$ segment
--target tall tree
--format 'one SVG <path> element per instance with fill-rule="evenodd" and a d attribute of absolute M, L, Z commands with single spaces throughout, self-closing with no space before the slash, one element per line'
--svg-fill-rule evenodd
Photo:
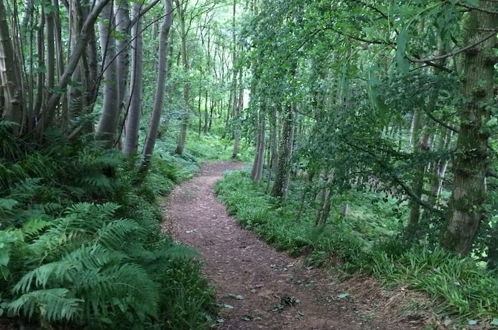
<path fill-rule="evenodd" d="M 17 54 L 16 54 L 11 34 L 7 17 L 7 12 L 5 7 L 3 1 L 0 1 L 0 80 L 3 92 L 3 103 L 1 109 L 4 111 L 2 115 L 3 119 L 11 121 L 19 125 L 22 125 L 23 113 L 23 101 L 21 73 L 16 61 Z"/>
<path fill-rule="evenodd" d="M 470 252 L 474 238 L 481 222 L 485 217 L 484 205 L 486 200 L 485 178 L 489 168 L 489 156 L 488 145 L 490 134 L 487 124 L 491 118 L 490 107 L 496 103 L 495 96 L 495 66 L 498 61 L 493 51 L 497 44 L 496 32 L 498 27 L 498 15 L 496 11 L 496 2 L 492 0 L 481 0 L 478 7 L 471 10 L 465 24 L 465 41 L 466 45 L 478 44 L 465 50 L 463 57 L 463 92 L 466 98 L 465 104 L 460 110 L 460 127 L 457 142 L 455 159 L 453 167 L 454 178 L 452 195 L 450 200 L 447 218 L 447 225 L 442 238 L 442 244 L 450 250 L 465 256 Z"/>
<path fill-rule="evenodd" d="M 151 159 L 154 148 L 164 104 L 164 97 L 167 75 L 167 69 L 169 45 L 168 46 L 169 35 L 173 20 L 173 9 L 172 0 L 164 0 L 165 14 L 164 20 L 161 25 L 159 43 L 158 73 L 152 114 L 148 133 L 146 139 L 143 153 L 142 170 L 147 170 Z"/>
<path fill-rule="evenodd" d="M 103 8 L 99 23 L 99 31 L 102 54 L 103 86 L 104 84 L 103 95 L 103 102 L 102 113 L 96 131 L 96 137 L 104 141 L 109 146 L 113 145 L 117 128 L 119 113 L 119 93 L 118 74 L 117 72 L 118 66 L 115 60 L 116 52 L 116 41 L 114 35 L 115 18 L 113 10 L 112 1 Z"/>
<path fill-rule="evenodd" d="M 140 117 L 142 109 L 143 70 L 143 48 L 142 25 L 142 21 L 140 14 L 141 5 L 136 2 L 133 6 L 133 15 L 137 20 L 135 24 L 132 28 L 133 50 L 132 54 L 131 81 L 131 90 L 130 103 L 126 117 L 125 126 L 125 136 L 123 148 L 124 154 L 128 156 L 137 153 Z"/>
<path fill-rule="evenodd" d="M 175 0 L 180 28 L 179 33 L 180 33 L 181 49 L 181 59 L 184 70 L 187 77 L 190 70 L 190 64 L 188 56 L 187 42 L 188 34 L 187 20 L 186 13 L 188 4 L 188 0 Z M 177 146 L 175 152 L 180 155 L 183 154 L 186 141 L 187 132 L 190 119 L 190 112 L 191 110 L 190 99 L 191 81 L 186 77 L 183 86 L 183 92 L 184 112 L 182 116 Z"/>

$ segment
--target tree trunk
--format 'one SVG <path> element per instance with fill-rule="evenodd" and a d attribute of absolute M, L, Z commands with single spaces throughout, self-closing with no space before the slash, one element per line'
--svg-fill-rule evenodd
<path fill-rule="evenodd" d="M 463 70 L 464 80 L 464 93 L 467 99 L 466 103 L 460 110 L 460 129 L 456 149 L 456 155 L 453 167 L 454 178 L 452 195 L 449 204 L 447 219 L 447 224 L 442 236 L 442 245 L 448 249 L 461 255 L 467 255 L 471 250 L 474 239 L 481 222 L 485 217 L 484 203 L 486 199 L 485 178 L 489 163 L 488 151 L 487 147 L 490 133 L 486 125 L 490 118 L 489 104 L 495 104 L 494 91 L 495 66 L 498 58 L 493 53 L 493 49 L 497 44 L 496 33 L 491 38 L 468 50 L 464 54 Z M 486 12 L 495 10 L 495 1 L 481 0 L 478 10 L 472 10 L 465 26 L 465 43 L 469 44 L 483 38 L 498 27 L 498 15 L 491 14 Z"/>
<path fill-rule="evenodd" d="M 165 0 L 165 8 L 166 14 L 160 30 L 159 45 L 159 55 L 158 64 L 159 68 L 154 101 L 153 110 L 149 127 L 149 131 L 145 143 L 143 154 L 142 171 L 147 171 L 153 152 L 155 144 L 157 133 L 159 127 L 164 100 L 164 93 L 167 76 L 168 59 L 167 57 L 169 48 L 168 45 L 170 29 L 173 21 L 173 9 L 172 0 Z"/>
<path fill-rule="evenodd" d="M 115 136 L 119 117 L 118 88 L 117 77 L 117 64 L 114 60 L 116 53 L 116 42 L 114 36 L 113 27 L 114 19 L 112 3 L 108 3 L 102 11 L 99 23 L 99 27 L 100 43 L 103 57 L 102 61 L 104 70 L 103 77 L 103 101 L 102 114 L 99 121 L 96 132 L 96 138 L 105 142 L 106 147 L 111 147 L 114 143 Z"/>
<path fill-rule="evenodd" d="M 50 10 L 44 12 L 45 26 L 45 39 L 46 43 L 47 57 L 45 62 L 46 70 L 46 87 L 49 91 L 54 88 L 55 78 L 55 44 L 54 46 L 55 38 L 55 23 L 54 12 L 51 8 Z"/>
<path fill-rule="evenodd" d="M 124 107 L 124 100 L 126 92 L 126 89 L 129 72 L 129 54 L 130 26 L 129 6 L 127 0 L 119 0 L 116 6 L 116 30 L 119 37 L 116 41 L 117 55 L 117 76 L 118 98 L 118 104 L 119 108 L 118 112 L 119 114 Z M 134 27 L 137 29 L 138 20 Z M 140 3 L 139 8 L 144 7 Z M 136 18 L 139 13 L 134 15 Z M 134 6 L 138 4 L 135 2 Z"/>
<path fill-rule="evenodd" d="M 209 105 L 208 91 L 206 89 L 205 94 L 205 100 L 204 119 L 204 125 L 203 130 L 204 134 L 207 134 L 208 132 L 209 120 L 209 108 L 213 109 L 212 108 L 212 99 L 211 102 L 211 108 Z"/>
<path fill-rule="evenodd" d="M 133 47 L 132 60 L 131 96 L 130 105 L 126 119 L 125 126 L 125 136 L 123 148 L 123 153 L 127 156 L 137 153 L 138 147 L 139 127 L 142 104 L 143 74 L 143 42 L 141 30 L 142 30 L 142 20 L 139 16 L 142 5 L 136 2 L 133 6 L 133 17 L 138 17 L 137 23 L 132 28 Z"/>
<path fill-rule="evenodd" d="M 71 78 L 72 84 L 69 85 L 67 94 L 68 112 L 68 120 L 72 120 L 81 115 L 84 107 L 83 93 L 82 91 L 83 87 L 82 74 L 82 64 L 81 60 L 77 67 L 74 71 Z M 70 3 L 69 13 L 70 35 L 70 43 L 71 53 L 73 53 L 73 49 L 76 45 L 84 19 L 82 9 L 78 1 L 74 1 Z"/>
<path fill-rule="evenodd" d="M 83 54 L 87 47 L 93 40 L 94 28 L 94 24 L 102 10 L 109 2 L 111 0 L 102 0 L 96 4 L 86 17 L 86 18 L 83 24 L 76 43 L 72 49 L 66 68 L 53 92 L 49 96 L 46 108 L 43 111 L 42 116 L 43 120 L 40 126 L 40 131 L 49 126 L 50 126 L 54 119 L 56 109 L 59 105 L 62 94 L 60 91 L 64 90 L 67 86 L 73 73 L 76 69 Z"/>
<path fill-rule="evenodd" d="M 413 151 L 418 154 L 428 150 L 428 135 L 424 133 L 423 120 L 421 109 L 417 109 L 414 114 L 412 126 L 411 142 Z M 420 201 L 422 198 L 425 175 L 425 166 L 423 162 L 416 164 L 414 170 L 414 176 L 412 182 L 412 191 Z M 410 200 L 410 212 L 408 222 L 408 228 L 413 228 L 419 224 L 421 212 L 421 207 L 417 200 Z"/>
<path fill-rule="evenodd" d="M 6 10 L 2 1 L 0 1 L 0 81 L 3 91 L 3 110 L 2 119 L 10 121 L 22 125 L 23 117 L 23 109 L 22 86 L 20 67 L 19 69 L 15 60 L 16 56 L 13 43 L 10 33 Z M 19 129 L 14 130 L 19 131 Z"/>
<path fill-rule="evenodd" d="M 331 210 L 331 186 L 333 182 L 333 174 L 328 174 L 327 179 L 326 177 L 325 187 L 322 189 L 320 199 L 320 204 L 317 216 L 315 222 L 315 226 L 321 226 L 326 224 Z"/>
<path fill-rule="evenodd" d="M 270 117 L 270 158 L 269 167 L 274 173 L 278 165 L 278 159 L 279 161 L 278 152 L 278 140 L 277 125 L 278 127 L 277 118 L 277 111 L 275 106 L 272 106 Z"/>
<path fill-rule="evenodd" d="M 39 23 L 37 27 L 36 39 L 37 47 L 37 53 L 38 61 L 37 65 L 39 69 L 37 73 L 36 94 L 36 98 L 33 111 L 33 114 L 36 119 L 34 120 L 42 120 L 42 118 L 39 118 L 43 107 L 44 101 L 46 95 L 44 87 L 45 78 L 44 71 L 40 69 L 43 68 L 45 61 L 45 50 L 44 29 L 45 21 L 43 15 L 43 7 L 42 10 L 42 14 L 39 20 Z"/>
<path fill-rule="evenodd" d="M 241 83 L 242 81 L 242 70 L 240 70 L 239 77 L 238 82 L 239 80 L 239 89 L 235 95 L 234 114 L 233 116 L 234 120 L 234 129 L 233 133 L 234 139 L 234 143 L 232 155 L 232 159 L 237 159 L 239 153 L 241 136 L 241 113 L 243 109 L 243 87 Z"/>
<path fill-rule="evenodd" d="M 177 146 L 175 153 L 182 155 L 184 150 L 189 122 L 190 112 L 190 92 L 191 86 L 190 81 L 186 80 L 184 84 L 183 93 L 185 112 L 182 118 L 180 127 L 180 131 Z M 185 71 L 185 74 L 187 77 L 190 70 L 190 66 L 188 61 L 187 46 L 187 38 L 186 21 L 185 15 L 186 5 L 182 5 L 180 1 L 176 0 L 176 5 L 180 21 L 181 52 L 182 63 Z"/>
<path fill-rule="evenodd" d="M 262 179 L 264 159 L 265 153 L 265 124 L 264 105 L 259 111 L 258 125 L 257 136 L 256 153 L 251 174 L 252 181 L 258 182 Z"/>
<path fill-rule="evenodd" d="M 290 159 L 292 152 L 292 142 L 293 134 L 294 116 L 293 112 L 292 105 L 286 105 L 285 108 L 282 136 L 280 144 L 279 156 L 278 165 L 276 169 L 275 181 L 272 190 L 272 194 L 274 197 L 283 198 L 286 193 L 289 174 L 290 164 Z"/>

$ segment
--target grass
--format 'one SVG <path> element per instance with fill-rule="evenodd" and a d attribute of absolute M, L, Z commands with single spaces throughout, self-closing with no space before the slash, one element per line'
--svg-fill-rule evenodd
<path fill-rule="evenodd" d="M 336 210 L 327 225 L 317 228 L 314 224 L 315 212 L 312 205 L 307 205 L 303 212 L 300 212 L 299 197 L 294 191 L 283 204 L 266 194 L 264 185 L 253 183 L 246 172 L 230 172 L 216 184 L 216 191 L 219 197 L 226 205 L 229 213 L 236 215 L 238 221 L 241 225 L 254 231 L 263 239 L 280 250 L 288 251 L 292 254 L 298 254 L 309 251 L 308 262 L 320 265 L 326 263 L 331 255 L 338 257 L 342 260 L 341 270 L 351 273 L 356 272 L 374 276 L 387 285 L 403 285 L 415 290 L 425 292 L 434 302 L 442 313 L 457 315 L 461 320 L 478 318 L 498 323 L 498 279 L 493 273 L 478 266 L 474 260 L 458 258 L 439 248 L 420 244 L 409 245 L 397 235 L 402 225 L 399 220 L 403 215 L 402 210 L 396 202 L 387 198 L 380 198 L 374 194 L 354 192 L 344 196 L 338 196 L 335 202 L 348 202 L 351 211 L 346 218 L 339 217 Z"/>

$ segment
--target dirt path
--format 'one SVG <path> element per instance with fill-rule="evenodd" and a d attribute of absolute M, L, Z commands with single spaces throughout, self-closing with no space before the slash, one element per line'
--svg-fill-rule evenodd
<path fill-rule="evenodd" d="M 178 186 L 168 198 L 165 228 L 176 240 L 193 247 L 199 251 L 205 263 L 204 271 L 216 290 L 219 303 L 224 306 L 221 311 L 219 329 L 400 329 L 400 325 L 393 326 L 383 322 L 371 321 L 362 310 L 363 306 L 359 306 L 349 297 L 342 295 L 344 288 L 321 270 L 305 268 L 300 260 L 275 251 L 272 247 L 261 241 L 252 233 L 237 226 L 233 218 L 227 215 L 225 208 L 217 199 L 213 191 L 213 184 L 222 177 L 225 171 L 242 168 L 243 164 L 231 162 L 217 162 L 204 165 L 199 175 L 193 179 Z"/>

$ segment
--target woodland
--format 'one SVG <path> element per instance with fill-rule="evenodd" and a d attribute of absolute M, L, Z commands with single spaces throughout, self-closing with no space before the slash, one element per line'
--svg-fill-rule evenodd
<path fill-rule="evenodd" d="M 498 0 L 489 0 L 91 0 L 0 0 L 0 329 L 70 329 L 207 329 L 215 325 L 220 307 L 195 250 L 178 243 L 161 229 L 164 211 L 161 201 L 176 185 L 195 176 L 202 163 L 231 159 L 246 164 L 246 170 L 228 172 L 215 186 L 216 194 L 239 224 L 279 250 L 305 257 L 308 266 L 330 268 L 346 277 L 358 274 L 374 278 L 385 287 L 402 286 L 425 295 L 440 318 L 450 317 L 463 326 L 498 327 Z"/>

